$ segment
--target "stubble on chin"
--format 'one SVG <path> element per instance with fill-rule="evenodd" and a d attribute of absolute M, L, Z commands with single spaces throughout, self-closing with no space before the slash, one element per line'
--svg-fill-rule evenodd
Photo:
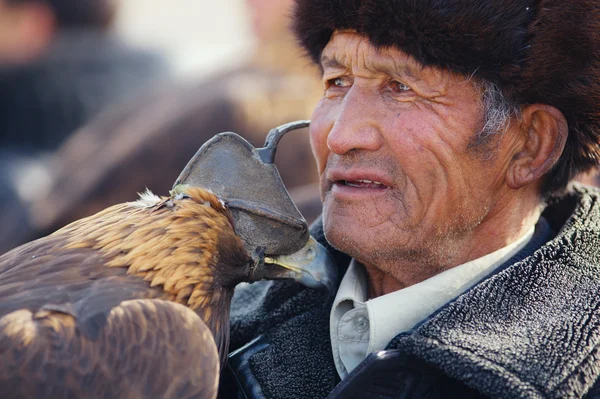
<path fill-rule="evenodd" d="M 392 231 L 393 227 L 370 228 L 357 218 L 357 211 L 336 205 L 333 199 L 326 196 L 323 217 L 325 239 L 336 249 L 350 256 L 365 265 L 369 265 L 400 280 L 415 280 L 425 279 L 457 265 L 455 260 L 460 257 L 459 243 L 463 237 L 460 231 L 442 230 L 423 236 L 417 233 Z M 394 225 L 395 230 L 402 226 Z"/>

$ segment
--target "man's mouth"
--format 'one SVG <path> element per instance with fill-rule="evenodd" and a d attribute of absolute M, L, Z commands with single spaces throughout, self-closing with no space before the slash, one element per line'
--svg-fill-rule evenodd
<path fill-rule="evenodd" d="M 327 171 L 326 178 L 327 189 L 324 192 L 332 191 L 336 198 L 355 199 L 361 199 L 365 195 L 371 196 L 387 192 L 392 188 L 393 180 L 387 175 L 376 170 L 354 168 L 352 169 L 340 169 L 332 168 Z"/>
<path fill-rule="evenodd" d="M 365 179 L 358 180 L 337 180 L 334 184 L 357 188 L 385 189 L 387 187 L 383 183 L 376 181 L 369 180 Z"/>

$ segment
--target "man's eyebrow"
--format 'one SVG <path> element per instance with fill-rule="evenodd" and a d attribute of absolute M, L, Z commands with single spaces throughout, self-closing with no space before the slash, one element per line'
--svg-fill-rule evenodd
<path fill-rule="evenodd" d="M 391 65 L 383 63 L 375 63 L 374 67 L 378 70 L 386 72 L 392 75 L 398 73 L 407 76 L 411 78 L 415 78 L 416 74 L 414 68 L 408 65 L 401 63 L 395 63 Z M 336 58 L 323 55 L 321 58 L 321 69 L 329 68 L 336 69 L 344 69 L 348 68 L 336 59 Z"/>
<path fill-rule="evenodd" d="M 345 68 L 337 59 L 326 56 L 322 56 L 321 59 L 321 67 L 324 68 Z"/>

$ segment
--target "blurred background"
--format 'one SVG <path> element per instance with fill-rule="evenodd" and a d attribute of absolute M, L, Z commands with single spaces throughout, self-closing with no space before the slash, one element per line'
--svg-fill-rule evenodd
<path fill-rule="evenodd" d="M 50 233 L 76 219 L 87 216 L 116 203 L 135 200 L 138 193 L 148 188 L 160 195 L 166 195 L 180 172 L 202 144 L 216 133 L 234 130 L 259 148 L 270 128 L 293 120 L 308 119 L 322 91 L 317 70 L 300 54 L 288 29 L 290 0 L 178 0 L 176 6 L 167 0 L 0 0 L 0 220 L 0 254 L 25 242 Z M 316 172 L 305 129 L 285 136 L 275 161 L 292 197 L 310 223 L 320 212 Z"/>
<path fill-rule="evenodd" d="M 203 77 L 221 68 L 230 68 L 245 62 L 257 45 L 257 41 L 254 35 L 252 23 L 253 16 L 250 2 L 243 0 L 178 0 L 177 7 L 173 7 L 167 0 L 123 0 L 118 3 L 118 9 L 115 21 L 115 32 L 125 40 L 161 53 L 171 64 L 175 73 L 181 76 L 190 76 Z"/>

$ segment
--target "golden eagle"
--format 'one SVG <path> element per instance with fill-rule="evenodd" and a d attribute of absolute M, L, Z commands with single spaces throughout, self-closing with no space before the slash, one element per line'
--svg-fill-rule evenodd
<path fill-rule="evenodd" d="M 333 284 L 331 260 L 325 249 L 308 235 L 305 221 L 297 212 L 273 168 L 274 147 L 270 146 L 268 161 L 263 162 L 251 146 L 229 134 L 216 139 L 207 145 L 219 151 L 201 149 L 181 175 L 169 197 L 158 197 L 147 191 L 138 201 L 115 205 L 89 217 L 74 222 L 48 236 L 18 247 L 0 257 L 0 397 L 21 398 L 212 398 L 216 396 L 220 368 L 227 354 L 229 334 L 229 310 L 234 288 L 239 282 L 251 282 L 261 279 L 294 278 L 312 287 Z M 232 160 L 222 179 L 214 179 L 219 169 L 205 163 L 222 150 L 228 156 L 234 149 L 247 159 L 238 166 Z M 231 196 L 226 200 L 201 185 L 204 180 Z M 252 172 L 257 182 L 237 178 L 230 173 L 237 168 L 240 174 Z M 253 185 L 247 190 L 239 189 L 242 184 Z M 208 169 L 212 171 L 207 178 L 200 176 Z M 265 169 L 268 173 L 264 179 L 259 176 Z M 283 237 L 277 231 L 288 231 Z"/>

